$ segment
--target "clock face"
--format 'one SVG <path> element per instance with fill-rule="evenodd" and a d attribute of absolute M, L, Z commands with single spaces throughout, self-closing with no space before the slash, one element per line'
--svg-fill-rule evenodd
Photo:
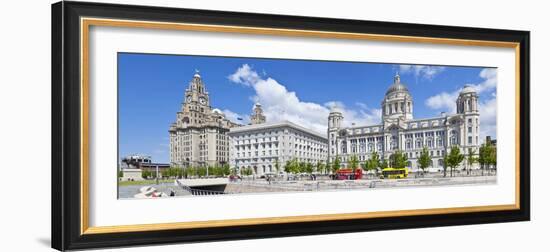
<path fill-rule="evenodd" d="M 206 99 L 202 97 L 199 99 L 199 102 L 204 105 L 206 103 Z"/>
<path fill-rule="evenodd" d="M 191 101 L 192 97 L 191 95 L 188 95 L 186 99 L 187 101 Z"/>

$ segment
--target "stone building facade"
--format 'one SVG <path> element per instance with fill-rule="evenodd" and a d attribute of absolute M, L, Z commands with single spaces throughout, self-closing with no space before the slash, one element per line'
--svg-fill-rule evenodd
<path fill-rule="evenodd" d="M 327 158 L 327 139 L 325 136 L 295 124 L 288 121 L 281 121 L 283 122 L 253 124 L 241 127 L 231 128 L 228 134 L 231 142 L 230 157 L 230 161 L 231 167 L 237 167 L 239 170 L 249 168 L 257 175 L 261 175 L 265 173 L 277 173 L 277 163 L 279 166 L 279 171 L 283 171 L 286 162 L 295 158 L 300 162 L 305 162 L 315 164 L 318 162 L 326 162 Z"/>
<path fill-rule="evenodd" d="M 336 156 L 340 157 L 344 168 L 352 155 L 356 155 L 360 162 L 364 162 L 370 158 L 373 152 L 377 152 L 380 157 L 387 160 L 392 153 L 399 150 L 407 155 L 409 162 L 409 167 L 413 170 L 418 169 L 417 160 L 424 146 L 428 148 L 431 158 L 431 163 L 429 170 L 442 170 L 444 157 L 454 145 L 458 146 L 464 155 L 470 148 L 477 154 L 480 143 L 478 96 L 474 88 L 466 85 L 460 92 L 456 100 L 456 114 L 447 115 L 443 113 L 438 117 L 419 119 L 413 119 L 413 98 L 405 84 L 401 83 L 399 75 L 395 75 L 393 83 L 388 89 L 381 103 L 382 116 L 380 124 L 360 126 L 344 127 L 343 122 L 344 118 L 342 112 L 337 108 L 332 108 L 328 118 L 328 137 L 329 161 L 333 162 Z"/>
<path fill-rule="evenodd" d="M 229 162 L 229 139 L 227 135 L 230 128 L 240 126 L 225 118 L 225 115 L 218 109 L 213 109 L 210 105 L 210 98 L 202 79 L 197 70 L 185 91 L 184 101 L 180 109 L 176 115 L 176 121 L 170 125 L 169 131 L 170 141 L 170 161 L 172 166 L 186 167 L 191 166 L 209 166 L 222 165 Z"/>

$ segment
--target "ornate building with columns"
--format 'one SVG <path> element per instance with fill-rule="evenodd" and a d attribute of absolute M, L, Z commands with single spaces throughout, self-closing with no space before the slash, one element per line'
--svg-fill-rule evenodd
<path fill-rule="evenodd" d="M 176 121 L 170 125 L 169 131 L 170 141 L 170 158 L 171 166 L 187 167 L 190 166 L 209 166 L 222 165 L 229 162 L 229 138 L 227 134 L 230 128 L 240 125 L 227 120 L 221 110 L 217 109 L 213 109 L 210 105 L 210 97 L 200 75 L 197 70 L 185 91 L 185 97 L 180 109 L 176 114 Z"/>
<path fill-rule="evenodd" d="M 388 89 L 381 103 L 381 124 L 371 125 L 344 127 L 343 122 L 344 118 L 342 112 L 334 106 L 329 114 L 328 119 L 329 161 L 333 162 L 336 156 L 340 157 L 343 167 L 346 167 L 351 156 L 355 155 L 362 164 L 371 157 L 372 153 L 377 152 L 381 159 L 387 160 L 392 153 L 399 150 L 407 155 L 409 162 L 409 167 L 413 170 L 418 169 L 417 159 L 425 146 L 428 150 L 432 161 L 429 170 L 438 171 L 443 169 L 443 161 L 446 154 L 450 152 L 452 146 L 458 146 L 464 155 L 471 149 L 477 154 L 480 143 L 478 96 L 474 88 L 466 85 L 460 92 L 456 100 L 456 113 L 448 115 L 443 113 L 438 117 L 419 119 L 413 119 L 413 98 L 405 84 L 401 83 L 399 75 L 395 75 L 393 83 Z"/>

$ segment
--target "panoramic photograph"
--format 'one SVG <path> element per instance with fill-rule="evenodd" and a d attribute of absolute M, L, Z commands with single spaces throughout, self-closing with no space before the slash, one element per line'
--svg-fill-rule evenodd
<path fill-rule="evenodd" d="M 334 61 L 129 53 L 118 53 L 118 199 L 131 199 L 211 196 L 231 194 L 338 191 L 481 185 L 497 183 L 497 137 L 496 133 L 497 79 L 498 68 Z"/>

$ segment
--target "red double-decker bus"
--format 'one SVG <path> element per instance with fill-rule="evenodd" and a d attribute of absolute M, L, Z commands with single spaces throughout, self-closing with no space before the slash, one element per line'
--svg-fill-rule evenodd
<path fill-rule="evenodd" d="M 335 177 L 338 180 L 357 180 L 362 178 L 363 173 L 362 169 L 358 169 L 344 168 L 346 169 L 341 169 L 336 172 Z"/>

